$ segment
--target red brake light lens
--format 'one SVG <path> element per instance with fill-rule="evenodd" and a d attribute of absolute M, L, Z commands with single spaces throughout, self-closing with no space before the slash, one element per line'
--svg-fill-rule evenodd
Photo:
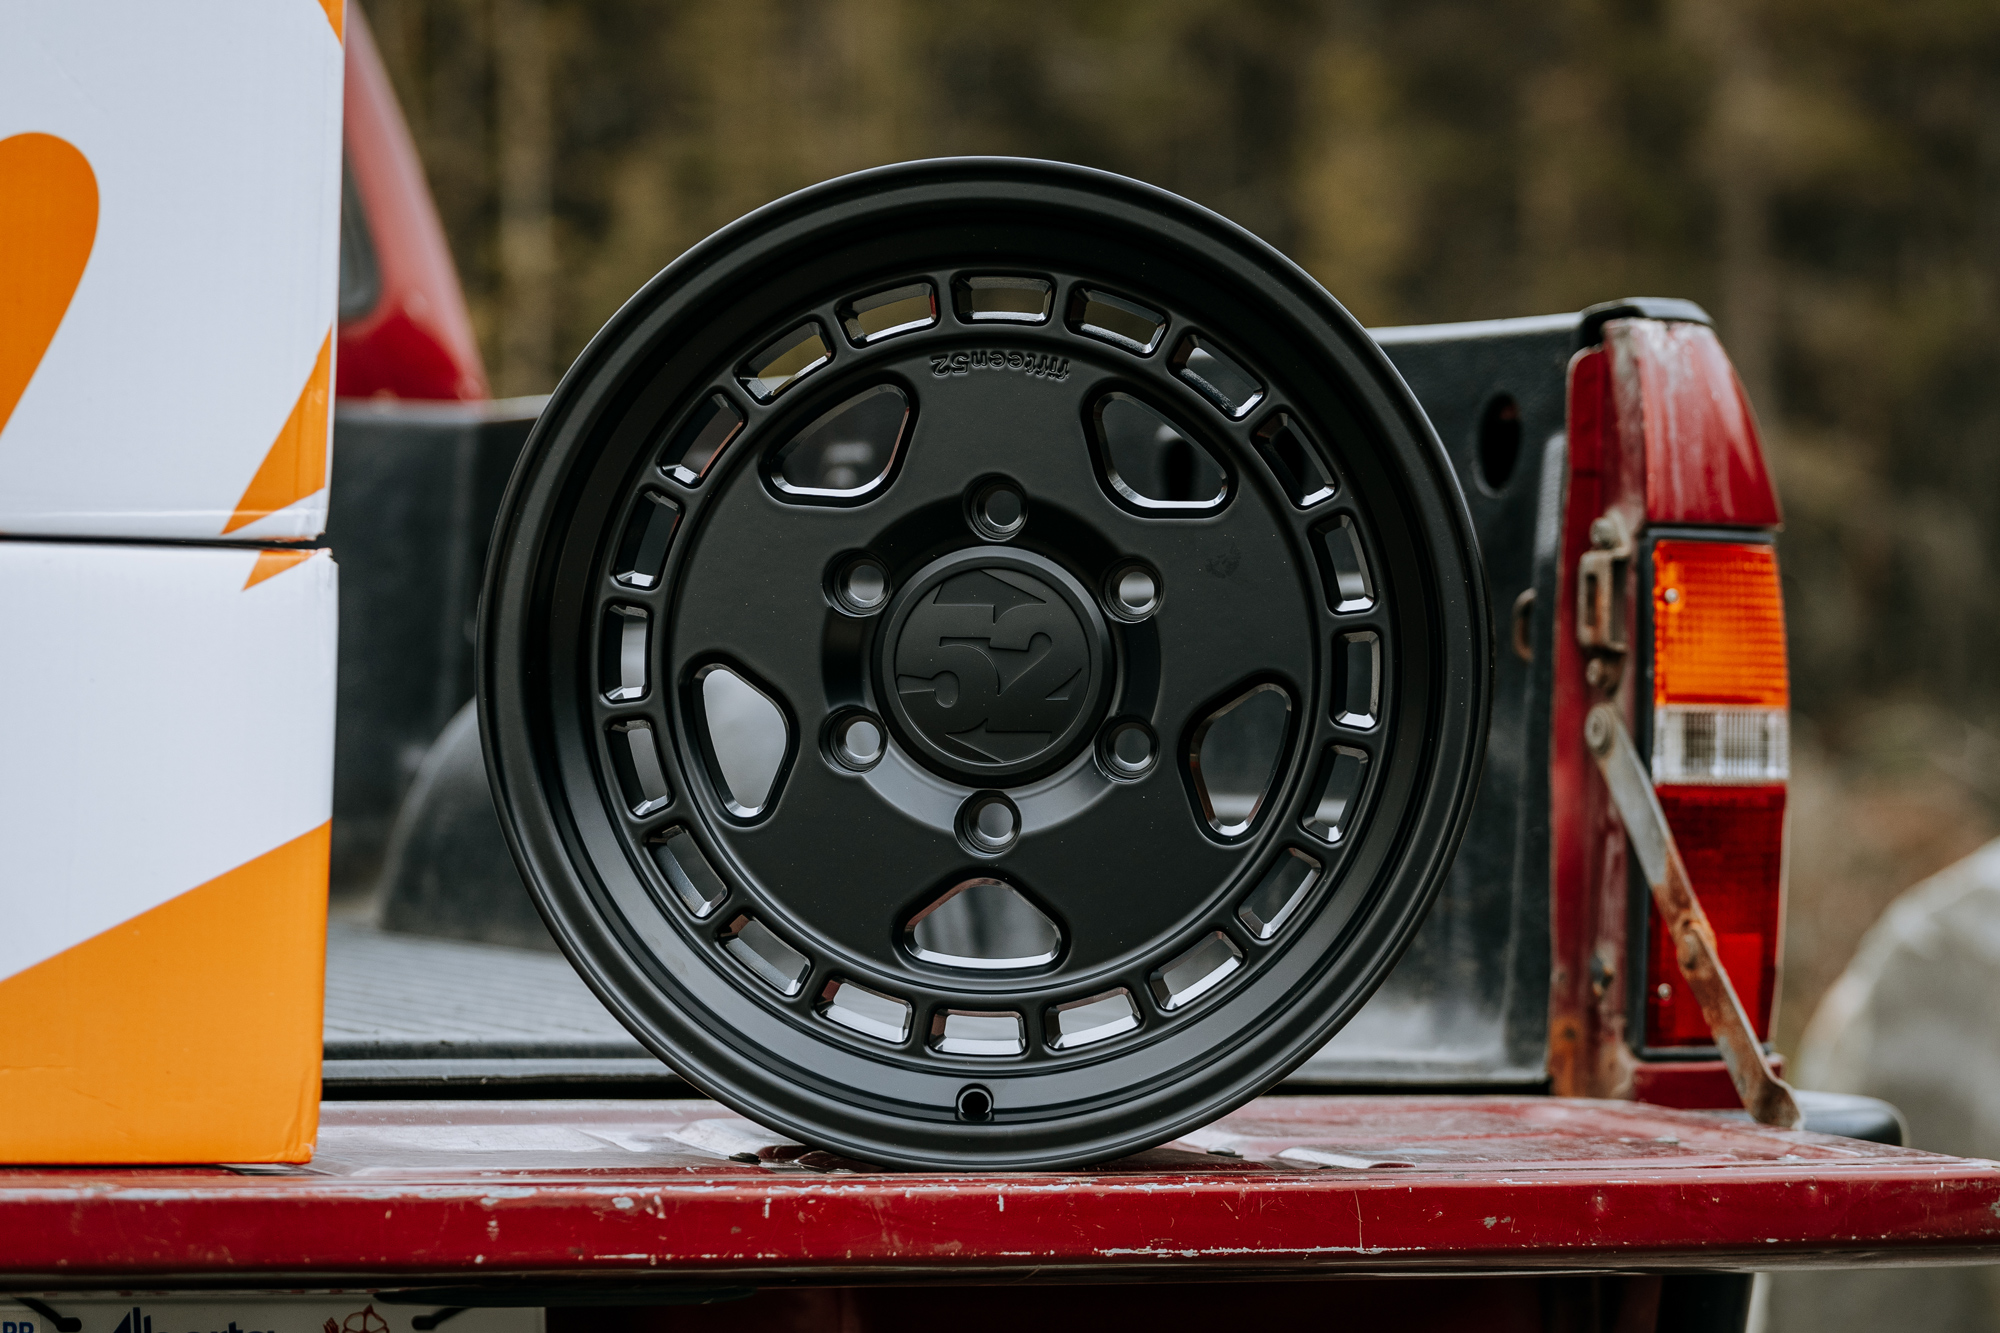
<path fill-rule="evenodd" d="M 1658 788 L 1661 803 L 1716 937 L 1721 960 L 1759 1037 L 1767 1037 L 1776 989 L 1782 877 L 1782 844 L 1787 789 L 1780 784 L 1752 786 L 1683 785 Z M 1712 1045 L 1714 1041 L 1697 1002 L 1681 975 L 1672 942 L 1654 910 L 1650 917 L 1646 1044 L 1659 1047 Z"/>

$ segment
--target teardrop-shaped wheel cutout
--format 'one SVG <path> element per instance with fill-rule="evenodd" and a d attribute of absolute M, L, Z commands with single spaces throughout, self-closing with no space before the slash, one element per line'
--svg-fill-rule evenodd
<path fill-rule="evenodd" d="M 852 504 L 868 498 L 887 485 L 908 434 L 911 412 L 909 399 L 896 385 L 880 384 L 848 399 L 809 424 L 770 456 L 769 481 L 780 498 L 797 503 Z"/>
<path fill-rule="evenodd" d="M 995 878 L 973 878 L 954 886 L 909 921 L 905 939 L 910 952 L 921 961 L 945 966 L 981 970 L 1004 970 L 1039 966 L 1053 961 L 1062 949 L 1062 934 L 1059 927 L 1015 888 Z"/>
<path fill-rule="evenodd" d="M 1188 750 L 1189 775 L 1204 821 L 1216 833 L 1230 839 L 1248 832 L 1261 811 L 1282 760 L 1291 727 L 1292 698 L 1280 685 L 1264 682 L 1232 696 L 1207 713 L 1194 730 Z"/>
<path fill-rule="evenodd" d="M 1105 394 L 1091 409 L 1091 424 L 1101 481 L 1114 500 L 1126 508 L 1147 515 L 1200 512 L 1221 508 L 1228 495 L 1228 473 L 1209 451 L 1152 407 L 1125 393 Z"/>
<path fill-rule="evenodd" d="M 727 810 L 739 820 L 755 820 L 769 808 L 791 756 L 793 728 L 785 710 L 773 698 L 736 671 L 721 665 L 711 665 L 696 673 L 692 690 L 702 746 L 716 795 Z"/>

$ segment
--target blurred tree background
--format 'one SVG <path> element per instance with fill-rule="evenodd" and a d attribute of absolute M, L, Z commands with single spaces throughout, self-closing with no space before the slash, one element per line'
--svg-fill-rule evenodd
<path fill-rule="evenodd" d="M 623 299 L 688 245 L 752 207 L 821 179 L 876 164 L 944 154 L 1021 154 L 1082 162 L 1159 183 L 1233 217 L 1295 257 L 1365 322 L 1380 325 L 1544 313 L 1629 294 L 1686 295 L 1709 307 L 1761 414 L 1788 515 L 1781 547 L 1792 636 L 1796 718 L 1791 931 L 1780 1046 L 1792 1050 L 1812 1006 L 1890 897 L 2000 829 L 2000 7 L 1987 0 L 1080 0 L 1065 4 L 986 0 L 362 0 L 423 153 L 499 392 L 541 393 Z"/>

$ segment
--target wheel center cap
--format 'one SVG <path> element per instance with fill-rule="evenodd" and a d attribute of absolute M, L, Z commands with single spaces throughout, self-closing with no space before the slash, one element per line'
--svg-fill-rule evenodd
<path fill-rule="evenodd" d="M 1061 766 L 1087 740 L 1102 711 L 1111 676 L 1109 631 L 1091 596 L 1065 569 L 1031 552 L 982 547 L 955 552 L 924 568 L 899 591 L 889 610 L 880 652 L 878 691 L 903 738 L 927 764 L 949 777 L 979 785 L 1025 782 Z"/>

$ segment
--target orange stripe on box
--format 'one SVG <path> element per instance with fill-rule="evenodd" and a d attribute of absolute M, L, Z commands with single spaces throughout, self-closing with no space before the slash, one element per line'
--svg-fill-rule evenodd
<path fill-rule="evenodd" d="M 93 170 L 81 152 L 62 138 L 42 133 L 23 133 L 0 140 L 0 431 L 5 427 L 67 311 L 91 253 L 98 219 L 99 196 Z"/>
<path fill-rule="evenodd" d="M 243 587 L 246 590 L 311 558 L 314 551 L 308 550 L 266 550 L 260 552 Z"/>
<path fill-rule="evenodd" d="M 332 27 L 337 40 L 344 40 L 344 0 L 318 0 Z"/>
<path fill-rule="evenodd" d="M 298 1162 L 309 1160 L 318 1124 L 327 876 L 331 824 L 327 824 L 6 980 L 0 991 L 0 1162 L 85 1163 Z"/>
<path fill-rule="evenodd" d="M 309 496 L 326 485 L 328 411 L 332 341 L 331 330 L 323 342 L 313 369 L 293 409 L 222 530 L 223 536 Z"/>

